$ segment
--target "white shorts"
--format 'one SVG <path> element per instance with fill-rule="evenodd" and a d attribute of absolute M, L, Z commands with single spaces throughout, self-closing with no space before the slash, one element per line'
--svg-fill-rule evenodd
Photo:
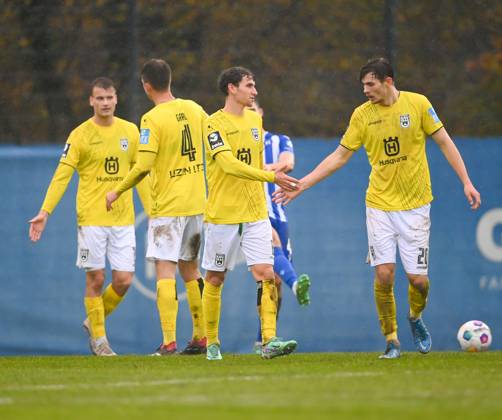
<path fill-rule="evenodd" d="M 401 260 L 406 273 L 427 275 L 429 258 L 429 238 L 431 222 L 430 217 L 430 203 L 419 208 L 403 211 L 384 211 L 373 208 L 366 208 L 366 217 L 369 251 L 368 258 L 372 266 L 396 262 L 396 246 L 398 246 Z"/>
<path fill-rule="evenodd" d="M 147 260 L 157 260 L 177 262 L 178 260 L 189 261 L 193 261 L 198 259 L 200 250 L 203 219 L 203 215 L 196 215 L 192 216 L 161 217 L 150 219 L 148 229 L 148 242 L 146 256 Z"/>
<path fill-rule="evenodd" d="M 104 269 L 106 264 L 104 259 L 107 257 L 113 270 L 131 272 L 135 272 L 135 250 L 136 246 L 135 237 L 135 230 L 133 225 L 126 226 L 78 226 L 78 252 L 76 266 L 88 271 Z"/>
<path fill-rule="evenodd" d="M 272 229 L 269 219 L 259 221 L 239 224 L 216 224 L 206 223 L 205 228 L 205 243 L 202 267 L 206 270 L 222 272 L 233 269 L 237 262 L 240 249 L 243 253 L 248 267 L 258 264 L 268 264 L 273 265 L 274 261 L 272 242 Z"/>

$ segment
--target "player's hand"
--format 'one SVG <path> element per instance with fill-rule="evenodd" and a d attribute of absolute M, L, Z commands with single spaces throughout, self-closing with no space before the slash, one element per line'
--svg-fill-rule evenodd
<path fill-rule="evenodd" d="M 301 187 L 301 183 L 297 184 L 298 189 L 294 191 L 287 191 L 281 188 L 273 192 L 272 197 L 272 201 L 278 204 L 286 205 L 300 195 L 303 191 Z"/>
<path fill-rule="evenodd" d="M 118 199 L 119 198 L 119 194 L 117 192 L 113 191 L 106 193 L 106 205 L 107 211 L 111 211 L 112 209 L 112 203 Z"/>
<path fill-rule="evenodd" d="M 275 174 L 275 178 L 274 183 L 276 184 L 282 189 L 286 191 L 294 191 L 298 189 L 299 180 L 290 176 L 289 176 L 282 172 L 278 172 Z"/>
<path fill-rule="evenodd" d="M 471 183 L 464 185 L 464 193 L 470 205 L 472 210 L 475 210 L 479 208 L 481 204 L 481 199 L 480 194 Z"/>
<path fill-rule="evenodd" d="M 41 237 L 46 225 L 48 218 L 48 214 L 45 210 L 41 210 L 37 216 L 36 216 L 27 222 L 30 223 L 29 233 L 29 237 L 32 242 L 37 242 Z"/>

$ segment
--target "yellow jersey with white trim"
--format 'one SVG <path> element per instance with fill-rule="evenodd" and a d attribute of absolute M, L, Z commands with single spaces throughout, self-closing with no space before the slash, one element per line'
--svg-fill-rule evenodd
<path fill-rule="evenodd" d="M 426 96 L 401 90 L 398 99 L 392 106 L 384 106 L 367 102 L 355 109 L 350 120 L 349 126 L 339 144 L 353 152 L 364 146 L 372 169 L 366 194 L 366 203 L 368 207 L 389 211 L 407 210 L 420 207 L 431 202 L 433 198 L 425 145 L 427 136 L 432 134 L 444 126 Z"/>
<path fill-rule="evenodd" d="M 139 153 L 152 153 L 156 154 L 154 165 L 150 172 L 151 180 L 151 217 L 178 216 L 187 216 L 201 214 L 205 211 L 206 190 L 204 177 L 203 148 L 203 127 L 207 114 L 200 105 L 192 101 L 177 98 L 171 101 L 158 104 L 141 118 Z"/>
<path fill-rule="evenodd" d="M 77 219 L 78 225 L 97 226 L 124 226 L 134 224 L 134 208 L 132 196 L 132 190 L 126 192 L 115 202 L 111 211 L 107 211 L 105 197 L 107 192 L 112 191 L 124 178 L 136 160 L 137 149 L 139 140 L 139 132 L 136 125 L 120 118 L 114 116 L 112 126 L 98 126 L 91 118 L 80 125 L 71 132 L 65 146 L 59 163 L 69 165 L 78 171 L 79 179 L 76 200 Z"/>
<path fill-rule="evenodd" d="M 262 118 L 255 112 L 244 108 L 243 115 L 239 116 L 220 110 L 211 115 L 206 121 L 204 129 L 204 138 L 206 149 L 206 164 L 208 191 L 208 200 L 205 213 L 205 221 L 216 224 L 233 224 L 257 221 L 267 219 L 268 215 L 263 182 L 241 178 L 225 173 L 215 159 L 218 153 L 229 150 L 235 158 L 255 168 L 263 169 L 263 137 Z"/>

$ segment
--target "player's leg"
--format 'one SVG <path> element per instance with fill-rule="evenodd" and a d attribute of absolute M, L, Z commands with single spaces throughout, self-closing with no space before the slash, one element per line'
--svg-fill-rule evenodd
<path fill-rule="evenodd" d="M 271 358 L 291 353 L 296 347 L 296 341 L 282 341 L 277 338 L 277 292 L 273 267 L 273 258 L 271 242 L 272 232 L 272 228 L 268 219 L 267 220 L 244 224 L 241 240 L 241 246 L 246 258 L 246 261 L 257 284 L 257 308 L 261 323 L 262 343 L 262 357 L 267 358 Z"/>
<path fill-rule="evenodd" d="M 206 356 L 208 360 L 221 360 L 220 341 L 218 336 L 220 315 L 221 311 L 221 296 L 225 275 L 227 269 L 232 270 L 235 264 L 239 247 L 240 233 L 240 225 L 222 225 L 206 223 L 205 228 L 205 242 L 202 266 L 206 271 L 204 288 L 202 298 L 202 302 L 205 331 L 207 339 L 207 351 Z"/>
<path fill-rule="evenodd" d="M 107 237 L 107 232 L 105 228 L 93 226 L 78 226 L 78 249 L 77 266 L 86 270 L 86 282 L 84 302 L 87 316 L 84 321 L 83 326 L 89 336 L 89 345 L 92 353 L 99 356 L 111 356 L 115 354 L 108 344 L 106 336 L 104 306 L 102 296 L 102 290 L 105 279 L 105 261 Z"/>
<path fill-rule="evenodd" d="M 157 281 L 157 305 L 162 334 L 162 343 L 153 355 L 160 356 L 175 354 L 177 349 L 176 342 L 176 325 L 178 309 L 178 300 L 175 277 L 176 269 L 176 263 L 172 261 L 156 260 L 155 262 Z"/>
<path fill-rule="evenodd" d="M 375 268 L 374 289 L 374 294 L 377 311 L 381 329 L 386 341 L 386 349 L 381 358 L 398 358 L 400 355 L 400 346 L 397 334 L 397 330 L 396 307 L 394 295 L 395 262 L 397 242 L 397 234 L 392 222 L 390 212 L 385 212 L 377 209 L 367 208 L 366 215 L 368 242 L 369 247 L 368 258 L 371 265 Z"/>
<path fill-rule="evenodd" d="M 273 229 L 274 270 L 288 286 L 293 292 L 297 299 L 298 303 L 302 306 L 306 306 L 310 304 L 310 296 L 309 292 L 311 283 L 309 276 L 305 274 L 298 275 L 292 263 L 292 254 L 289 233 L 289 229 L 288 222 L 286 222 L 271 218 L 271 222 Z"/>
<path fill-rule="evenodd" d="M 177 217 L 161 217 L 150 219 L 148 229 L 148 241 L 146 258 L 155 262 L 157 283 L 157 305 L 162 333 L 162 343 L 159 348 L 152 354 L 162 356 L 175 354 L 177 349 L 176 342 L 176 324 L 178 309 L 178 301 L 175 276 L 184 227 L 183 218 Z"/>
<path fill-rule="evenodd" d="M 190 354 L 201 354 L 206 352 L 206 336 L 204 326 L 204 320 L 202 302 L 202 296 L 204 288 L 204 282 L 198 266 L 198 259 L 190 261 L 179 260 L 178 265 L 179 271 L 184 281 L 187 296 L 187 300 L 192 320 L 193 328 L 192 337 L 186 348 L 180 354 L 192 355 Z"/>
<path fill-rule="evenodd" d="M 419 208 L 407 211 L 399 212 L 396 216 L 401 233 L 398 244 L 399 244 L 400 254 L 409 283 L 408 290 L 408 297 L 410 309 L 408 317 L 415 346 L 420 353 L 428 353 L 431 348 L 432 342 L 430 334 L 422 318 L 422 313 L 426 306 L 429 290 L 428 266 L 429 252 L 430 218 L 430 204 Z"/>
<path fill-rule="evenodd" d="M 184 230 L 178 265 L 178 269 L 181 276 L 184 281 L 189 309 L 191 314 L 193 329 L 192 338 L 186 347 L 181 353 L 187 355 L 206 353 L 206 337 L 204 327 L 204 320 L 202 306 L 202 295 L 204 286 L 204 282 L 200 273 L 198 263 L 201 241 L 201 236 L 204 216 L 200 215 L 193 216 L 185 217 L 186 225 Z"/>
<path fill-rule="evenodd" d="M 132 283 L 135 267 L 135 250 L 136 246 L 134 226 L 124 226 L 108 228 L 109 232 L 107 248 L 107 254 L 112 270 L 112 281 L 106 288 L 103 294 L 103 301 L 105 313 L 105 318 L 117 308 Z"/>
<path fill-rule="evenodd" d="M 205 285 L 203 292 L 202 303 L 207 341 L 207 351 L 206 356 L 208 360 L 221 360 L 222 358 L 220 347 L 221 346 L 218 334 L 219 332 L 219 325 L 221 310 L 221 297 L 222 289 L 225 277 L 225 272 L 206 270 Z"/>
<path fill-rule="evenodd" d="M 388 263 L 379 265 L 375 267 L 374 293 L 376 306 L 382 334 L 384 335 L 386 342 L 386 349 L 381 358 L 396 358 L 400 356 L 399 352 L 400 346 L 397 333 L 396 307 L 394 293 L 395 264 Z"/>

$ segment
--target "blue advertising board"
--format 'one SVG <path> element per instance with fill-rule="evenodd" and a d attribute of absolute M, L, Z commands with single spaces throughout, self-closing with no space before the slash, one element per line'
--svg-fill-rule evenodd
<path fill-rule="evenodd" d="M 0 199 L 0 252 L 2 264 L 0 275 L 0 354 L 87 354 L 87 339 L 81 327 L 85 314 L 83 302 L 84 274 L 75 267 L 76 253 L 75 176 L 49 222 L 40 243 L 32 244 L 28 238 L 28 220 L 37 213 L 61 152 L 59 147 L 0 147 L 0 174 L 2 181 Z M 384 343 L 380 333 L 373 297 L 373 270 L 365 263 L 367 250 L 364 197 L 370 171 L 364 151 L 359 151 L 343 169 L 307 192 L 288 206 L 294 263 L 299 273 L 308 273 L 312 280 L 310 307 L 299 307 L 292 293 L 286 287 L 278 323 L 278 335 L 299 340 L 299 351 L 375 351 L 383 349 Z M 469 319 L 481 319 L 492 328 L 493 348 L 502 349 L 502 139 L 457 139 L 457 144 L 465 160 L 473 182 L 482 194 L 483 205 L 476 213 L 470 210 L 459 181 L 435 144 L 430 140 L 428 151 L 434 197 L 431 211 L 430 270 L 431 286 L 428 306 L 423 316 L 431 332 L 435 351 L 457 349 L 456 332 L 460 325 Z M 162 341 L 155 299 L 154 268 L 144 260 L 146 220 L 137 201 L 137 270 L 133 286 L 122 303 L 107 320 L 107 333 L 114 350 L 120 354 L 150 354 Z M 257 331 L 256 294 L 254 282 L 245 265 L 241 264 L 229 274 L 224 285 L 220 334 L 223 352 L 250 352 Z M 314 168 L 339 142 L 335 140 L 300 139 L 295 141 L 296 167 L 292 176 L 301 177 Z M 413 350 L 407 322 L 407 282 L 399 262 L 395 286 L 400 340 L 404 350 Z M 178 279 L 179 306 L 178 323 L 178 346 L 182 347 L 191 337 L 191 323 L 182 282 Z"/>

